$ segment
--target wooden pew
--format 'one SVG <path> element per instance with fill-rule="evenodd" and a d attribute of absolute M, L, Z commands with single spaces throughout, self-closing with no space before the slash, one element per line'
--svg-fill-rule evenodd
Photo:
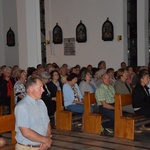
<path fill-rule="evenodd" d="M 0 116 L 0 134 L 7 132 L 11 132 L 11 144 L 15 144 L 16 143 L 15 136 L 15 119 L 14 114 L 12 114 L 8 115 Z"/>
<path fill-rule="evenodd" d="M 10 113 L 13 114 L 14 112 L 15 102 L 14 98 L 15 98 L 14 94 L 14 90 L 13 88 L 11 92 L 11 96 L 10 109 Z"/>
<path fill-rule="evenodd" d="M 3 108 L 1 104 L 0 106 L 0 116 L 2 116 L 3 112 Z"/>
<path fill-rule="evenodd" d="M 120 94 L 116 94 L 115 97 L 115 119 L 114 124 L 115 122 L 114 126 L 115 124 L 114 131 L 114 136 L 118 138 L 122 138 L 132 140 L 134 139 L 134 135 L 135 125 L 138 126 L 142 125 L 143 124 L 149 123 L 150 121 L 150 119 L 146 118 L 143 116 L 133 114 L 129 114 L 125 116 L 123 115 L 122 106 L 123 106 L 131 105 L 132 103 L 132 95 L 130 94 L 126 94 L 122 95 Z"/>
<path fill-rule="evenodd" d="M 7 115 L 0 116 L 0 134 L 2 134 L 6 132 L 11 132 L 11 145 L 6 145 L 0 149 L 7 149 L 7 150 L 11 149 L 15 149 L 15 142 L 16 144 L 15 136 L 16 132 L 15 134 L 15 123 L 14 108 L 14 90 L 12 90 L 11 93 L 11 104 L 10 113 L 11 114 Z"/>
<path fill-rule="evenodd" d="M 83 132 L 96 134 L 100 134 L 101 132 L 101 124 L 102 116 L 100 114 L 92 113 L 91 112 L 91 106 L 92 104 L 96 104 L 97 103 L 95 97 L 95 93 L 93 93 L 85 92 L 84 95 L 84 122 L 83 120 L 84 125 Z"/>
<path fill-rule="evenodd" d="M 10 107 L 10 113 L 11 115 L 14 111 L 15 104 L 14 99 L 14 89 L 12 89 L 11 92 Z M 4 115 L 3 114 L 3 107 L 4 106 L 0 105 L 0 116 Z"/>
<path fill-rule="evenodd" d="M 63 96 L 62 91 L 57 91 L 56 96 L 56 129 L 63 130 L 70 130 L 71 132 L 72 126 L 72 112 L 64 110 L 63 103 Z"/>

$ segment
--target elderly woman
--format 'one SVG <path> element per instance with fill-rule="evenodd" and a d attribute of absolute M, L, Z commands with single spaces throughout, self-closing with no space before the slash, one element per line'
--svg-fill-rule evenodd
<path fill-rule="evenodd" d="M 95 93 L 97 88 L 97 87 L 95 83 L 93 77 L 92 79 L 92 74 L 90 70 L 86 69 L 81 73 L 81 78 L 82 80 L 79 85 L 79 88 L 83 96 L 84 96 L 84 92 L 86 92 Z M 92 108 L 94 112 L 99 112 L 99 106 L 98 108 L 97 104 L 92 105 L 93 108 Z"/>
<path fill-rule="evenodd" d="M 95 92 L 97 88 L 96 84 L 93 82 L 91 82 L 92 76 L 92 74 L 90 70 L 86 69 L 82 72 L 81 76 L 81 80 L 82 80 L 79 85 L 80 90 L 83 96 L 84 96 L 84 92 L 88 91 L 88 92 L 92 93 L 96 93 Z"/>
<path fill-rule="evenodd" d="M 127 83 L 128 75 L 128 71 L 125 69 L 121 69 L 123 68 L 119 69 L 118 68 L 117 75 L 117 80 L 114 85 L 115 91 L 117 93 L 124 94 L 128 94 L 132 92 L 132 91 L 128 82 Z"/>
<path fill-rule="evenodd" d="M 20 68 L 17 72 L 17 77 L 18 81 L 15 83 L 14 88 L 15 100 L 15 104 L 16 104 L 21 100 L 23 99 L 26 94 L 25 88 L 25 84 L 27 76 L 26 71 L 21 69 Z"/>
<path fill-rule="evenodd" d="M 42 93 L 42 97 L 41 98 L 44 102 L 47 108 L 48 114 L 50 118 L 51 115 L 51 95 L 50 91 L 47 86 L 47 82 L 48 83 L 50 78 L 50 74 L 47 72 L 45 71 L 41 73 L 40 78 L 42 79 L 44 92 Z"/>
<path fill-rule="evenodd" d="M 0 104 L 3 105 L 3 114 L 9 114 L 10 110 L 11 94 L 12 89 L 13 91 L 14 84 L 14 80 L 11 78 L 12 70 L 10 67 L 6 67 L 5 66 L 4 71 L 0 78 L 0 86 L 1 84 L 0 89 Z"/>
<path fill-rule="evenodd" d="M 115 91 L 115 93 L 124 94 L 128 94 L 132 92 L 130 85 L 127 81 L 128 77 L 128 71 L 126 69 L 120 68 L 122 69 L 118 69 L 117 74 L 117 80 L 114 85 Z M 123 110 L 130 113 L 134 113 L 132 105 L 127 105 L 129 106 L 125 106 L 124 105 Z"/>

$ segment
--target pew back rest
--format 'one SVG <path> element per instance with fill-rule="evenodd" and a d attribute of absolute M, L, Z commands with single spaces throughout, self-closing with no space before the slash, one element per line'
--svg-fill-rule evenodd
<path fill-rule="evenodd" d="M 62 90 L 61 92 L 60 90 L 56 92 L 56 129 L 65 130 L 71 130 L 72 128 L 72 112 L 64 110 L 63 103 L 63 95 Z"/>
<path fill-rule="evenodd" d="M 92 104 L 96 104 L 97 103 L 95 97 L 95 93 L 93 93 L 85 92 L 84 95 L 84 113 L 91 113 L 91 106 Z"/>
<path fill-rule="evenodd" d="M 130 94 L 115 94 L 115 117 L 118 117 L 116 118 L 121 117 L 123 116 L 122 106 L 125 106 L 133 104 L 132 103 L 132 95 Z"/>
<path fill-rule="evenodd" d="M 93 113 L 91 111 L 91 106 L 92 104 L 96 104 L 97 103 L 95 97 L 95 93 L 93 93 L 85 92 L 84 95 L 84 122 L 83 120 L 84 124 L 84 129 L 83 131 L 87 133 L 89 133 L 100 134 L 101 132 L 101 122 L 102 116 L 98 113 L 99 114 Z"/>
<path fill-rule="evenodd" d="M 57 90 L 56 95 L 56 101 L 57 105 L 56 106 L 56 110 L 60 111 L 64 110 L 63 103 L 63 94 L 61 90 Z"/>
<path fill-rule="evenodd" d="M 14 144 L 16 143 L 15 138 L 15 118 L 13 113 L 9 115 L 0 116 L 0 134 L 7 132 L 11 132 L 11 143 Z"/>

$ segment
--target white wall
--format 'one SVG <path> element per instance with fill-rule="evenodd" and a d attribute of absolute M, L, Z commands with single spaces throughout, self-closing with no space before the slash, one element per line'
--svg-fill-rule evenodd
<path fill-rule="evenodd" d="M 36 67 L 37 64 L 41 63 L 41 40 L 40 23 L 39 0 L 16 0 L 17 6 L 17 12 L 18 30 L 18 34 L 19 40 L 18 38 L 19 48 L 19 66 L 24 69 L 25 69 L 28 67 L 32 67 L 30 66 Z"/>
<path fill-rule="evenodd" d="M 0 24 L 0 40 L 1 38 L 0 43 L 0 65 L 4 65 L 5 63 L 5 59 L 4 46 L 4 31 L 3 27 L 4 29 L 3 24 L 3 17 L 2 4 L 2 0 L 0 0 L 0 21 L 1 19 Z"/>
<path fill-rule="evenodd" d="M 76 56 L 64 56 L 64 45 L 62 44 L 54 45 L 50 46 L 53 48 L 54 54 L 46 57 L 50 57 L 51 62 L 57 62 L 59 66 L 65 63 L 69 64 L 69 67 L 76 66 L 74 65 L 79 64 L 82 66 L 87 66 L 89 63 L 96 67 L 99 61 L 104 60 L 106 61 L 108 67 L 113 67 L 116 69 L 120 66 L 120 62 L 125 61 L 127 53 L 127 47 L 126 40 L 124 41 L 126 37 L 125 31 L 126 26 L 122 24 L 125 23 L 126 19 L 124 13 L 126 14 L 126 11 L 124 11 L 123 6 L 126 2 L 126 0 L 56 0 L 50 0 L 50 21 L 50 29 L 51 31 L 56 24 L 56 21 L 60 25 L 63 31 L 63 38 L 68 38 L 75 37 L 75 33 L 76 27 L 81 20 L 85 25 L 87 29 L 87 43 L 76 43 Z M 113 23 L 114 27 L 114 40 L 105 42 L 101 39 L 102 35 L 101 29 L 104 22 L 106 21 L 107 17 L 109 17 L 109 20 Z M 122 40 L 118 42 L 117 39 L 117 35 L 122 35 Z M 49 34 L 48 30 L 46 34 Z"/>
<path fill-rule="evenodd" d="M 16 0 L 3 0 L 2 3 L 3 19 L 3 28 L 4 46 L 5 60 L 5 64 L 9 66 L 12 66 L 16 64 L 18 65 L 19 64 L 18 51 L 18 45 L 17 40 L 18 42 L 17 31 L 17 23 L 16 6 Z M 6 37 L 7 31 L 8 31 L 10 27 L 14 31 L 16 44 L 15 45 L 14 47 L 8 47 L 6 43 Z"/>

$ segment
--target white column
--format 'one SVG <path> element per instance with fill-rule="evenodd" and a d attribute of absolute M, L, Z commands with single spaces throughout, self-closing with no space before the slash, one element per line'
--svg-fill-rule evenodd
<path fill-rule="evenodd" d="M 19 66 L 22 68 L 26 69 L 26 68 L 31 66 L 36 67 L 37 64 L 41 63 L 41 40 L 40 21 L 40 13 L 39 0 L 16 0 L 17 8 L 17 12 L 18 30 L 18 35 L 19 53 Z"/>
<path fill-rule="evenodd" d="M 139 66 L 146 65 L 146 66 L 148 65 L 149 57 L 149 45 L 148 28 L 148 0 L 137 0 L 137 56 L 138 54 L 137 59 L 137 63 Z"/>
<path fill-rule="evenodd" d="M 123 11 L 122 9 L 123 13 L 123 38 L 122 36 L 123 40 L 123 48 L 124 52 L 123 50 L 124 60 L 122 60 L 128 64 L 128 50 L 127 41 L 128 43 L 127 38 L 127 0 L 123 0 L 123 7 L 122 5 Z"/>
<path fill-rule="evenodd" d="M 46 40 L 49 40 L 50 43 L 48 44 L 46 44 L 46 57 L 47 63 L 49 63 L 53 62 L 52 57 L 52 55 L 55 55 L 54 45 L 52 39 L 53 38 L 52 35 L 53 30 L 52 21 L 52 13 L 51 15 L 52 10 L 52 6 L 51 2 L 52 4 L 51 0 L 45 0 L 45 26 Z"/>
<path fill-rule="evenodd" d="M 3 21 L 3 14 L 2 9 L 3 11 L 2 7 L 3 5 L 2 4 L 2 0 L 0 0 L 0 21 L 1 19 L 0 24 L 0 40 L 1 38 L 0 43 L 0 66 L 3 65 L 5 65 L 5 51 L 4 48 L 5 50 L 4 45 L 4 38 L 5 38 L 4 34 Z"/>
<path fill-rule="evenodd" d="M 46 42 L 46 60 L 47 62 L 45 63 L 50 63 L 51 61 L 51 50 L 52 46 L 51 48 L 52 44 L 52 38 L 51 40 L 52 31 L 50 31 L 51 16 L 50 7 L 50 5 L 51 1 L 49 0 L 45 0 L 45 29 L 46 37 L 46 41 L 51 42 L 49 43 Z"/>

